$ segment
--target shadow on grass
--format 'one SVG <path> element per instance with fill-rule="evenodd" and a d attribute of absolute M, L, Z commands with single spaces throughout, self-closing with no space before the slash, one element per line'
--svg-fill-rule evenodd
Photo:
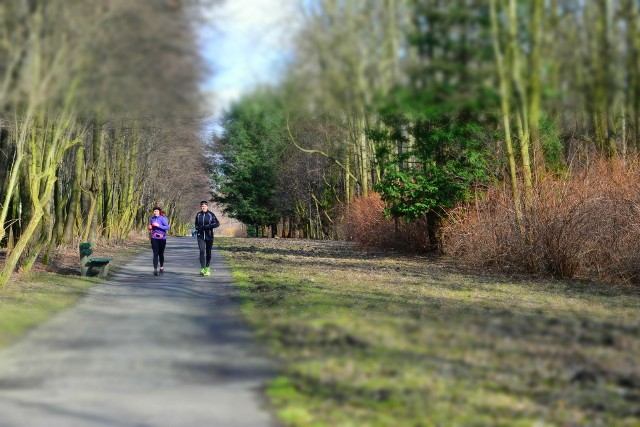
<path fill-rule="evenodd" d="M 402 275 L 425 277 L 425 266 L 415 266 L 416 262 L 431 266 L 427 274 L 437 280 L 449 275 L 473 278 L 473 286 L 484 284 L 488 286 L 504 283 L 529 286 L 533 284 L 545 287 L 553 287 L 556 291 L 572 295 L 581 294 L 599 296 L 640 295 L 640 287 L 622 287 L 579 279 L 569 280 L 539 279 L 532 276 L 511 274 L 507 275 L 496 271 L 464 268 L 435 255 L 415 255 L 385 251 L 365 252 L 358 249 L 353 243 L 330 241 L 294 241 L 283 239 L 237 239 L 223 238 L 222 249 L 231 253 L 235 256 L 250 259 L 257 258 L 270 263 L 285 264 L 294 257 L 296 264 L 331 269 L 341 268 L 354 271 L 383 272 L 395 270 Z M 271 271 L 272 265 L 266 263 L 263 267 L 265 271 Z M 461 285 L 461 290 L 470 288 Z M 267 244 L 277 246 L 261 246 Z"/>

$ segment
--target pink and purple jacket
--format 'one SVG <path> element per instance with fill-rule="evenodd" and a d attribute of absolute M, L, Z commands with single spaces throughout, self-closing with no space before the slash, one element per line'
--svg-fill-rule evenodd
<path fill-rule="evenodd" d="M 153 226 L 151 233 L 151 239 L 166 239 L 166 235 L 168 230 L 170 229 L 168 221 L 166 217 L 161 215 L 159 216 L 151 216 L 149 223 L 151 226 L 154 222 L 158 223 L 158 226 Z"/>

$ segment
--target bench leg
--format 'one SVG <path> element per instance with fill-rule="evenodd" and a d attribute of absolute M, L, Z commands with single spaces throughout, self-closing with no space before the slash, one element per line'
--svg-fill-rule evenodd
<path fill-rule="evenodd" d="M 88 260 L 87 262 L 88 257 L 81 257 L 80 262 L 80 272 L 81 276 L 87 276 L 89 273 L 90 267 L 88 264 Z"/>
<path fill-rule="evenodd" d="M 109 264 L 104 264 L 106 265 L 101 266 L 99 270 L 99 277 L 104 278 L 106 278 L 108 274 L 108 270 Z"/>

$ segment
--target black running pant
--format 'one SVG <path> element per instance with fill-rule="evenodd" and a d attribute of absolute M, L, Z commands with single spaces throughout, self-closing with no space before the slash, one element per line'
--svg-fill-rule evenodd
<path fill-rule="evenodd" d="M 158 269 L 158 260 L 161 267 L 162 267 L 164 263 L 164 252 L 166 245 L 166 239 L 151 239 L 151 244 L 153 251 L 153 263 L 154 269 Z"/>
<path fill-rule="evenodd" d="M 201 268 L 210 267 L 211 255 L 212 245 L 213 241 L 211 240 L 198 239 L 198 243 L 200 254 L 200 260 Z M 205 251 L 206 253 L 206 264 L 205 261 Z"/>

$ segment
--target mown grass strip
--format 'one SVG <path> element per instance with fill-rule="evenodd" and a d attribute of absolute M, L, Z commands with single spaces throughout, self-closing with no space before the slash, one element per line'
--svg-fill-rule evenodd
<path fill-rule="evenodd" d="M 5 346 L 18 338 L 27 330 L 47 320 L 55 313 L 76 303 L 86 292 L 91 286 L 99 281 L 94 278 L 82 278 L 78 276 L 66 276 L 49 273 L 39 273 L 23 278 L 17 283 L 11 283 L 5 287 L 0 289 L 0 347 Z"/>
<path fill-rule="evenodd" d="M 496 426 L 567 425 L 640 426 L 640 368 L 637 357 L 640 352 L 640 294 L 588 283 L 530 280 L 511 280 L 495 276 L 464 274 L 447 265 L 425 258 L 360 253 L 348 244 L 333 242 L 307 242 L 294 240 L 221 238 L 217 241 L 232 268 L 245 302 L 243 311 L 274 355 L 285 362 L 284 374 L 270 384 L 269 394 L 286 426 L 429 426 L 433 425 Z"/>
<path fill-rule="evenodd" d="M 74 275 L 45 272 L 35 272 L 30 274 L 16 275 L 8 285 L 0 288 L 0 348 L 8 345 L 18 339 L 28 330 L 44 322 L 56 313 L 75 304 L 87 292 L 90 287 L 100 283 L 100 279 L 93 277 L 80 277 L 78 273 Z M 120 266 L 142 251 L 147 249 L 148 244 L 144 242 L 139 242 L 118 248 L 112 248 L 112 252 L 101 251 L 113 258 L 110 274 L 116 272 Z"/>

